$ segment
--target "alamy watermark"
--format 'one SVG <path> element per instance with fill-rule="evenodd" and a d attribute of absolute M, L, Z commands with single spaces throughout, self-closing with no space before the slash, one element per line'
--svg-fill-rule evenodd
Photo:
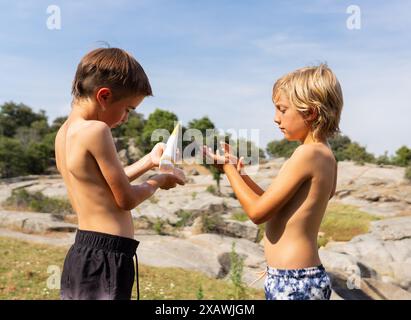
<path fill-rule="evenodd" d="M 361 10 L 359 6 L 357 5 L 351 5 L 347 7 L 346 12 L 346 13 L 351 15 L 346 19 L 346 27 L 350 30 L 357 30 L 361 29 Z"/>
<path fill-rule="evenodd" d="M 201 131 L 197 129 L 190 128 L 182 132 L 182 126 L 180 126 L 178 134 L 177 147 L 178 153 L 176 159 L 174 159 L 175 164 L 199 164 L 203 165 L 224 164 L 224 150 L 219 142 L 226 142 L 230 149 L 230 154 L 239 159 L 241 156 L 245 165 L 243 172 L 249 175 L 256 173 L 259 169 L 260 155 L 259 141 L 260 133 L 260 129 L 235 129 L 231 128 L 226 130 L 208 129 Z M 151 137 L 151 142 L 153 143 L 162 141 L 166 143 L 171 134 L 168 130 L 161 128 L 153 131 Z M 211 158 L 203 153 L 203 146 L 210 148 L 212 152 L 221 156 L 216 160 Z M 229 162 L 233 164 L 237 164 L 233 161 Z"/>
<path fill-rule="evenodd" d="M 46 21 L 46 25 L 49 30 L 61 30 L 61 23 L 62 25 L 61 16 L 61 10 L 59 6 L 55 5 L 49 5 L 46 10 L 46 13 L 50 16 L 48 16 Z"/>
<path fill-rule="evenodd" d="M 47 279 L 46 282 L 46 287 L 49 289 L 53 290 L 57 289 L 60 290 L 61 276 L 61 270 L 59 266 L 55 265 L 49 265 L 47 269 L 47 273 L 52 275 L 50 275 Z"/>

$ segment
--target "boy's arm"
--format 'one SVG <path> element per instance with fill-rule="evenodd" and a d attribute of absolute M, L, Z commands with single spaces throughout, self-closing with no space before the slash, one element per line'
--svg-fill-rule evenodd
<path fill-rule="evenodd" d="M 119 208 L 129 211 L 148 198 L 159 188 L 162 181 L 160 181 L 161 177 L 154 177 L 139 185 L 131 185 L 123 167 L 118 157 L 114 142 L 112 138 L 110 128 L 104 123 L 95 120 L 89 131 L 82 141 L 85 143 L 87 148 L 96 161 L 104 178 L 114 197 L 115 201 Z"/>
<path fill-rule="evenodd" d="M 245 182 L 257 195 L 261 196 L 264 192 L 264 190 L 253 181 L 248 175 L 244 174 L 241 175 L 242 178 Z"/>
<path fill-rule="evenodd" d="M 303 146 L 299 146 L 296 150 L 285 166 L 280 172 L 268 189 L 260 196 L 245 182 L 232 164 L 224 164 L 223 168 L 238 199 L 247 214 L 254 223 L 259 224 L 263 223 L 279 212 L 279 211 L 291 198 L 302 184 L 305 181 L 311 177 L 311 171 L 309 166 L 314 159 L 312 152 Z"/>
<path fill-rule="evenodd" d="M 152 161 L 150 154 L 147 154 L 142 158 L 138 161 L 130 165 L 125 167 L 124 170 L 125 173 L 128 178 L 129 182 L 131 182 L 148 171 L 155 167 L 154 163 Z"/>
<path fill-rule="evenodd" d="M 141 159 L 135 163 L 129 166 L 125 167 L 124 171 L 128 178 L 130 182 L 134 180 L 149 170 L 154 168 L 158 166 L 162 155 L 166 147 L 166 143 L 158 142 L 149 153 Z"/>

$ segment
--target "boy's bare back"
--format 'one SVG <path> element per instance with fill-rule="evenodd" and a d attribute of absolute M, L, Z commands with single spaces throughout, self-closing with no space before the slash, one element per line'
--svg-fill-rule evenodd
<path fill-rule="evenodd" d="M 309 172 L 310 178 L 305 180 L 283 207 L 266 222 L 266 227 L 264 243 L 267 262 L 269 266 L 280 269 L 299 269 L 322 264 L 318 256 L 317 241 L 318 231 L 329 200 L 335 193 L 337 173 L 337 164 L 332 152 L 324 143 L 314 143 L 299 146 L 296 151 L 280 170 L 275 180 L 282 179 L 292 180 L 300 167 Z"/>
<path fill-rule="evenodd" d="M 104 139 L 108 140 L 108 136 L 98 134 L 101 131 L 102 123 L 98 121 L 92 121 L 81 119 L 76 119 L 72 123 L 70 117 L 58 131 L 55 142 L 56 165 L 64 180 L 70 201 L 78 217 L 78 225 L 80 230 L 91 230 L 131 238 L 134 236 L 134 229 L 130 210 L 122 210 L 117 204 L 114 198 L 113 194 L 102 173 L 95 157 L 95 148 L 103 147 L 108 144 L 115 145 L 110 135 L 111 141 L 100 141 Z M 113 154 L 113 148 L 104 149 L 105 157 L 113 162 L 112 172 L 123 169 L 116 153 Z M 117 163 L 114 161 L 117 157 Z"/>

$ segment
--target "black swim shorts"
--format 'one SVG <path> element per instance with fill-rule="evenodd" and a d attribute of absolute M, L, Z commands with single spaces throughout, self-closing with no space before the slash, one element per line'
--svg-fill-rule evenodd
<path fill-rule="evenodd" d="M 131 299 L 131 295 L 135 275 L 137 280 L 137 298 L 139 298 L 138 265 L 136 252 L 139 242 L 133 239 L 92 231 L 77 230 L 75 242 L 69 250 L 65 259 L 61 280 L 61 299 L 68 300 L 124 300 Z M 133 256 L 136 256 L 136 270 L 134 270 Z"/>

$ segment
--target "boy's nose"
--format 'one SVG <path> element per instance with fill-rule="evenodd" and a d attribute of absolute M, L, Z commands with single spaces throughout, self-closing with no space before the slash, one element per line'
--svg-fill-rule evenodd
<path fill-rule="evenodd" d="M 276 114 L 274 118 L 274 122 L 278 125 L 280 125 L 280 120 L 278 116 L 278 114 Z"/>

